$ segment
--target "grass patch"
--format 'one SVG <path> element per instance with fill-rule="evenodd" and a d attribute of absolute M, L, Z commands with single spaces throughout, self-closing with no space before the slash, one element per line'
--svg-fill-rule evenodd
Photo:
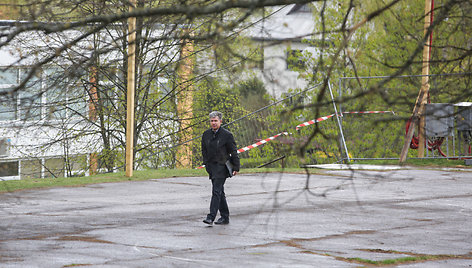
<path fill-rule="evenodd" d="M 159 170 L 139 170 L 133 172 L 133 177 L 131 178 L 126 177 L 124 172 L 100 174 L 86 177 L 74 177 L 66 178 L 62 177 L 58 178 L 32 179 L 0 181 L 0 193 L 11 192 L 22 190 L 47 188 L 56 187 L 77 187 L 91 184 L 128 181 L 140 181 L 152 179 L 156 179 L 178 177 L 204 177 L 208 176 L 205 169 L 163 169 Z M 299 168 L 290 168 L 286 169 L 278 168 L 256 168 L 252 169 L 245 169 L 240 173 L 272 173 L 276 172 L 297 173 L 303 174 L 306 170 Z M 310 174 L 314 174 L 320 171 L 314 170 L 309 170 Z"/>
<path fill-rule="evenodd" d="M 410 256 L 395 258 L 396 259 L 373 260 L 356 257 L 354 258 L 350 258 L 338 256 L 326 253 L 314 253 L 310 251 L 304 251 L 304 253 L 316 254 L 335 258 L 336 260 L 363 265 L 363 267 L 376 267 L 391 266 L 412 263 L 420 263 L 429 261 L 433 261 L 455 259 L 472 259 L 472 251 L 468 254 L 460 255 L 454 255 L 444 254 L 436 255 L 424 254 L 420 254 L 409 252 L 404 252 L 392 250 L 370 249 L 360 249 L 362 250 L 370 252 L 386 253 L 391 254 L 399 254 L 410 255 Z"/>
<path fill-rule="evenodd" d="M 133 171 L 133 178 L 126 177 L 124 172 L 100 174 L 86 177 L 54 178 L 36 179 L 29 179 L 5 181 L 0 181 L 0 193 L 12 192 L 20 190 L 35 189 L 57 187 L 75 187 L 99 183 L 130 181 L 140 181 L 154 179 L 177 177 L 204 177 L 208 176 L 205 169 L 161 169 L 159 170 L 145 170 Z M 464 167 L 464 160 L 432 159 L 408 159 L 405 164 L 410 166 L 425 167 Z M 289 168 L 243 168 L 241 174 L 262 173 L 286 173 L 305 174 L 307 171 L 311 174 L 323 174 L 323 172 L 317 169 Z M 398 160 L 363 160 L 350 162 L 356 164 L 391 165 L 398 165 Z"/>
<path fill-rule="evenodd" d="M 401 258 L 392 259 L 378 260 L 378 261 L 360 258 L 340 258 L 346 261 L 361 264 L 371 265 L 376 266 L 386 266 L 403 264 L 408 263 L 417 263 L 421 262 L 437 260 L 452 259 L 458 259 L 465 258 L 469 259 L 469 256 L 465 256 L 459 255 L 461 256 L 451 255 L 415 255 L 417 256 L 399 257 Z"/>
<path fill-rule="evenodd" d="M 98 183 L 129 181 L 139 181 L 153 179 L 176 177 L 182 177 L 203 176 L 207 175 L 204 169 L 164 169 L 162 170 L 143 170 L 133 172 L 133 177 L 129 178 L 125 176 L 125 172 L 100 174 L 86 177 L 72 177 L 66 178 L 62 177 L 58 178 L 32 179 L 1 181 L 0 184 L 0 193 L 17 191 L 20 190 L 44 188 L 57 187 L 81 186 Z"/>
<path fill-rule="evenodd" d="M 348 258 L 347 260 L 356 262 L 357 263 L 375 265 L 391 265 L 404 263 L 422 261 L 428 260 L 428 258 L 424 256 L 420 256 L 422 257 L 405 257 L 394 259 L 389 259 L 376 261 L 367 259 L 357 258 Z"/>

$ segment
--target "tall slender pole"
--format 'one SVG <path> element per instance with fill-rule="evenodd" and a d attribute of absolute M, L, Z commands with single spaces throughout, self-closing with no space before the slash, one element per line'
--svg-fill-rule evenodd
<path fill-rule="evenodd" d="M 409 147 L 414 133 L 414 129 L 418 126 L 419 131 L 419 140 L 418 157 L 424 157 L 425 140 L 424 129 L 425 125 L 423 113 L 425 104 L 427 103 L 427 98 L 429 90 L 429 66 L 430 58 L 431 40 L 430 36 L 426 37 L 426 34 L 431 24 L 431 10 L 432 0 L 425 0 L 425 28 L 424 26 L 425 43 L 423 51 L 422 82 L 420 90 L 414 108 L 410 126 L 408 131 L 405 137 L 404 144 L 400 156 L 400 163 L 404 162 L 407 156 Z"/>
<path fill-rule="evenodd" d="M 418 143 L 418 157 L 424 157 L 425 143 L 426 140 L 425 135 L 425 119 L 424 114 L 425 106 L 427 103 L 430 86 L 429 76 L 430 66 L 431 39 L 431 38 L 431 34 L 430 36 L 426 37 L 426 40 L 423 51 L 422 82 L 422 86 L 421 90 L 425 92 L 421 101 L 419 114 L 420 114 L 419 120 L 418 131 L 419 142 Z M 424 35 L 426 35 L 429 28 L 431 24 L 432 12 L 431 6 L 432 0 L 425 0 L 425 16 Z"/>
<path fill-rule="evenodd" d="M 193 40 L 182 40 L 182 45 L 180 55 L 180 63 L 177 71 L 179 78 L 179 87 L 177 111 L 180 122 L 180 135 L 181 141 L 190 141 L 178 147 L 176 155 L 177 160 L 176 167 L 179 168 L 188 168 L 192 166 L 192 141 L 191 143 L 192 135 L 191 120 L 193 116 L 193 110 L 192 106 L 193 102 L 193 94 L 194 88 L 191 80 L 193 73 L 194 57 L 192 54 L 194 53 Z M 190 33 L 189 29 L 186 29 L 186 33 Z"/>
<path fill-rule="evenodd" d="M 126 166 L 126 177 L 133 177 L 133 171 L 134 161 L 133 157 L 134 153 L 134 121 L 135 99 L 135 65 L 136 35 L 136 17 L 130 17 L 128 20 L 128 53 L 127 86 L 127 102 L 126 135 L 126 160 L 125 158 Z M 129 9 L 131 13 L 135 9 L 136 5 L 136 0 L 130 0 L 131 5 Z"/>
<path fill-rule="evenodd" d="M 98 80 L 97 75 L 98 77 L 98 71 L 96 66 L 92 66 L 90 69 L 90 74 L 89 81 L 91 86 L 89 90 L 89 97 L 90 95 L 89 104 L 89 120 L 95 122 L 97 119 L 97 109 L 98 97 L 97 86 Z M 96 152 L 90 152 L 89 157 L 89 174 L 92 175 L 96 174 L 98 165 L 98 156 Z"/>
<path fill-rule="evenodd" d="M 346 154 L 346 157 L 348 161 L 349 164 L 350 160 L 350 159 L 344 136 L 342 126 L 339 118 L 337 108 L 334 99 L 332 91 L 330 82 L 328 80 L 328 88 L 330 92 L 331 97 L 335 112 L 335 117 L 336 117 L 339 128 L 343 146 Z"/>

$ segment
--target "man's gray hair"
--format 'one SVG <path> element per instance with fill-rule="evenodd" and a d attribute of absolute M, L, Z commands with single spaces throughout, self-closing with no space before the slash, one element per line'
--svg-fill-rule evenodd
<path fill-rule="evenodd" d="M 213 118 L 218 117 L 220 121 L 221 120 L 223 119 L 223 114 L 221 112 L 217 111 L 212 111 L 209 115 L 210 118 Z"/>

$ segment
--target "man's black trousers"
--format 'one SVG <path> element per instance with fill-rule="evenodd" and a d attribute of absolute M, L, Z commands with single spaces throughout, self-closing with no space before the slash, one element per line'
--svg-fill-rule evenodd
<path fill-rule="evenodd" d="M 216 217 L 218 210 L 220 211 L 220 216 L 225 219 L 229 219 L 229 211 L 224 191 L 224 184 L 226 180 L 226 178 L 213 178 L 212 180 L 211 178 L 212 184 L 212 196 L 210 204 L 210 212 L 207 217 L 208 217 L 214 220 Z"/>

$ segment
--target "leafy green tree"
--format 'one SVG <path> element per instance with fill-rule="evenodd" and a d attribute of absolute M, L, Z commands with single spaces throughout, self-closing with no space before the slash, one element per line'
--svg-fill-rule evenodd
<path fill-rule="evenodd" d="M 192 130 L 195 138 L 203 134 L 204 131 L 209 128 L 209 120 L 208 116 L 211 111 L 220 111 L 223 115 L 223 125 L 227 124 L 242 116 L 243 114 L 243 109 L 240 104 L 238 92 L 234 90 L 228 85 L 221 81 L 209 77 L 200 81 L 195 85 L 194 104 L 194 118 L 192 121 Z M 194 159 L 193 163 L 198 166 L 202 162 L 200 140 L 198 139 L 193 144 Z M 229 125 L 228 129 L 236 134 L 237 130 L 233 129 Z M 240 144 L 238 140 L 235 141 Z"/>
<path fill-rule="evenodd" d="M 236 87 L 239 92 L 240 96 L 241 104 L 248 111 L 254 111 L 270 104 L 270 97 L 268 94 L 264 84 L 262 81 L 255 77 L 250 78 L 250 79 L 239 82 Z"/>
<path fill-rule="evenodd" d="M 334 86 L 334 96 L 341 111 L 389 110 L 396 112 L 395 116 L 383 115 L 367 118 L 367 115 L 346 115 L 342 118 L 344 130 L 348 145 L 359 157 L 395 157 L 399 154 L 405 129 L 405 119 L 410 116 L 421 85 L 421 77 L 397 77 L 401 75 L 421 75 L 424 34 L 424 1 L 397 1 L 389 2 L 373 0 L 371 1 L 341 1 L 334 5 L 324 2 L 313 3 L 313 13 L 316 20 L 314 34 L 307 42 L 319 48 L 317 55 L 304 55 L 309 59 L 306 64 L 307 68 L 300 70 L 304 75 L 308 74 L 312 83 L 323 83 L 315 93 L 311 103 L 306 106 L 315 108 L 313 118 L 323 115 L 323 109 L 328 109 L 331 104 L 328 88 L 328 79 Z M 465 33 L 471 25 L 470 20 L 465 14 L 470 8 L 468 1 L 442 1 L 435 4 L 433 25 L 431 29 L 433 36 L 431 73 L 447 73 L 459 70 L 468 71 L 470 67 L 470 41 Z M 432 77 L 430 96 L 430 102 L 445 102 L 452 103 L 471 99 L 471 95 L 466 88 L 470 83 L 470 74 L 463 75 Z M 320 132 L 318 137 L 332 137 L 325 140 L 325 145 L 335 140 L 341 149 L 340 137 L 335 138 Z M 369 79 L 361 78 L 367 76 L 382 76 L 382 78 Z M 341 77 L 353 77 L 353 79 L 337 80 Z"/>

